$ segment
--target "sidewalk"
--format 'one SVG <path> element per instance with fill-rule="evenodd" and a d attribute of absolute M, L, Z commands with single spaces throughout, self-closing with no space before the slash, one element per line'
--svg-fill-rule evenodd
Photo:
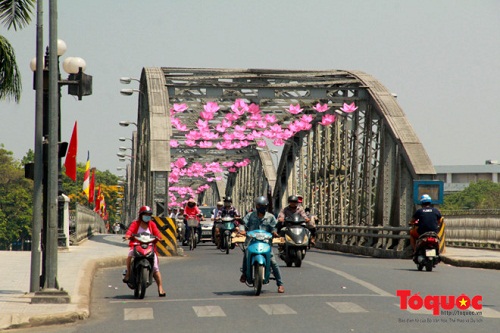
<path fill-rule="evenodd" d="M 0 251 L 0 267 L 4 268 L 0 272 L 0 330 L 11 328 L 25 327 L 65 323 L 87 318 L 89 315 L 90 295 L 92 279 L 96 270 L 102 267 L 125 266 L 125 259 L 127 254 L 128 242 L 122 242 L 122 235 L 97 235 L 88 240 L 84 241 L 78 246 L 72 246 L 67 250 L 58 250 L 58 278 L 59 286 L 69 293 L 70 299 L 70 304 L 30 304 L 33 293 L 29 293 L 30 279 L 31 251 Z"/>
<path fill-rule="evenodd" d="M 33 294 L 28 293 L 30 282 L 30 269 L 31 253 L 27 251 L 0 251 L 0 264 L 3 268 L 0 272 L 0 331 L 4 329 L 66 323 L 88 318 L 90 309 L 90 295 L 92 279 L 97 269 L 103 267 L 124 266 L 128 243 L 122 242 L 121 235 L 97 235 L 77 246 L 71 246 L 69 250 L 60 250 L 58 254 L 58 275 L 59 285 L 70 294 L 71 300 L 69 304 L 30 304 Z M 442 256 L 443 262 L 456 266 L 460 266 L 495 269 L 500 269 L 500 251 L 467 249 L 447 247 Z"/>

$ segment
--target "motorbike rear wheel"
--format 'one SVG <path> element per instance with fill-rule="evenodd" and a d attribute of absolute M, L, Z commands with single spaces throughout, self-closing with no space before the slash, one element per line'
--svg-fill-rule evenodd
<path fill-rule="evenodd" d="M 140 287 L 139 299 L 143 299 L 145 296 L 145 292 L 147 287 L 149 276 L 149 272 L 146 268 L 142 268 L 141 271 L 140 276 L 140 280 L 138 284 L 139 289 Z"/>
<path fill-rule="evenodd" d="M 191 252 L 196 246 L 196 241 L 194 233 L 194 229 L 191 227 L 190 232 L 189 245 Z"/>
<path fill-rule="evenodd" d="M 430 259 L 425 265 L 426 271 L 431 272 L 433 268 L 433 263 Z"/>
<path fill-rule="evenodd" d="M 230 247 L 231 241 L 231 235 L 226 235 L 225 238 L 225 242 L 226 254 L 229 254 Z"/>
<path fill-rule="evenodd" d="M 253 276 L 254 280 L 253 283 L 255 296 L 259 296 L 261 292 L 264 279 L 264 266 L 257 263 L 254 264 L 254 269 Z"/>

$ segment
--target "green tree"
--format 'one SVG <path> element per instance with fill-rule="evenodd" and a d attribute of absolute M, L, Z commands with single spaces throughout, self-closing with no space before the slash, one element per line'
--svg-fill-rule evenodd
<path fill-rule="evenodd" d="M 21 77 L 17 64 L 14 50 L 12 46 L 4 36 L 0 35 L 0 100 L 10 99 L 12 98 L 18 103 L 20 99 L 22 90 Z M 28 25 L 31 21 L 31 16 L 36 0 L 0 0 L 0 22 L 9 29 L 14 27 L 14 30 L 20 29 Z"/>
<path fill-rule="evenodd" d="M 14 160 L 13 153 L 4 149 L 3 145 L 0 145 L 0 248 L 5 249 L 9 247 L 12 243 L 18 240 L 22 242 L 25 238 L 29 238 L 31 234 L 32 209 L 33 203 L 32 197 L 33 193 L 33 185 L 32 181 L 24 177 L 24 171 L 20 163 Z"/>
<path fill-rule="evenodd" d="M 445 196 L 442 209 L 449 210 L 472 209 L 500 209 L 500 184 L 489 181 L 481 180 L 475 183 L 471 183 L 465 190 Z"/>

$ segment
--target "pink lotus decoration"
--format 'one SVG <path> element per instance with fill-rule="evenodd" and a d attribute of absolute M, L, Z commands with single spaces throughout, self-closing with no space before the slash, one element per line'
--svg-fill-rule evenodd
<path fill-rule="evenodd" d="M 225 117 L 228 121 L 232 121 L 231 122 L 236 120 L 240 117 L 236 114 L 232 113 L 228 113 L 228 115 L 227 113 Z"/>
<path fill-rule="evenodd" d="M 354 102 L 353 102 L 350 104 L 344 103 L 342 108 L 340 108 L 340 110 L 346 113 L 351 113 L 357 110 L 359 108 L 357 107 L 356 107 Z"/>
<path fill-rule="evenodd" d="M 249 110 L 249 106 L 241 99 L 236 99 L 234 104 L 231 106 L 231 110 L 240 117 L 242 115 Z"/>
<path fill-rule="evenodd" d="M 201 112 L 200 113 L 200 117 L 205 120 L 212 120 L 214 117 L 214 113 L 203 111 Z"/>
<path fill-rule="evenodd" d="M 320 123 L 321 125 L 326 126 L 331 125 L 335 120 L 335 115 L 332 115 L 326 114 L 322 117 L 322 121 Z"/>
<path fill-rule="evenodd" d="M 272 115 L 268 114 L 264 116 L 264 120 L 269 123 L 274 123 L 278 120 L 277 119 L 275 115 Z"/>
<path fill-rule="evenodd" d="M 252 114 L 257 114 L 261 112 L 259 105 L 257 104 L 251 103 L 253 104 L 250 104 L 248 108 L 248 112 Z"/>
<path fill-rule="evenodd" d="M 227 128 L 225 127 L 221 124 L 217 124 L 215 129 L 216 129 L 217 132 L 223 133 L 225 132 Z"/>
<path fill-rule="evenodd" d="M 170 147 L 175 148 L 179 146 L 179 144 L 177 140 L 170 140 Z"/>
<path fill-rule="evenodd" d="M 316 110 L 316 111 L 321 113 L 326 112 L 329 108 L 327 104 L 325 104 L 317 103 L 314 107 L 313 105 L 313 109 Z"/>
<path fill-rule="evenodd" d="M 184 112 L 189 107 L 184 103 L 180 104 L 176 103 L 174 103 L 173 108 L 170 110 L 174 112 L 172 113 L 177 113 Z"/>
<path fill-rule="evenodd" d="M 188 147 L 192 147 L 196 146 L 196 141 L 194 140 L 185 140 L 185 145 L 190 146 Z"/>
<path fill-rule="evenodd" d="M 300 105 L 299 104 L 295 105 L 293 105 L 291 104 L 288 110 L 291 114 L 298 114 L 302 112 L 303 110 L 304 109 L 300 108 Z"/>
<path fill-rule="evenodd" d="M 267 147 L 267 145 L 265 141 L 261 140 L 257 141 L 257 146 L 260 147 Z"/>
<path fill-rule="evenodd" d="M 213 143 L 210 141 L 202 141 L 199 143 L 199 147 L 202 148 L 208 148 L 212 147 Z"/>
<path fill-rule="evenodd" d="M 220 108 L 216 102 L 207 102 L 205 106 L 204 104 L 204 108 L 205 112 L 211 113 L 213 114 L 217 112 Z"/>

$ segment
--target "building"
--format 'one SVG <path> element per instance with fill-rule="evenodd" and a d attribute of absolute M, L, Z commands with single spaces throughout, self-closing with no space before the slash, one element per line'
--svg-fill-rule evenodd
<path fill-rule="evenodd" d="M 448 194 L 464 190 L 470 183 L 477 182 L 480 180 L 488 180 L 496 183 L 500 183 L 500 162 L 492 160 L 487 160 L 484 165 L 459 165 L 439 166 L 435 166 L 437 177 L 436 179 L 444 182 L 444 193 Z"/>

